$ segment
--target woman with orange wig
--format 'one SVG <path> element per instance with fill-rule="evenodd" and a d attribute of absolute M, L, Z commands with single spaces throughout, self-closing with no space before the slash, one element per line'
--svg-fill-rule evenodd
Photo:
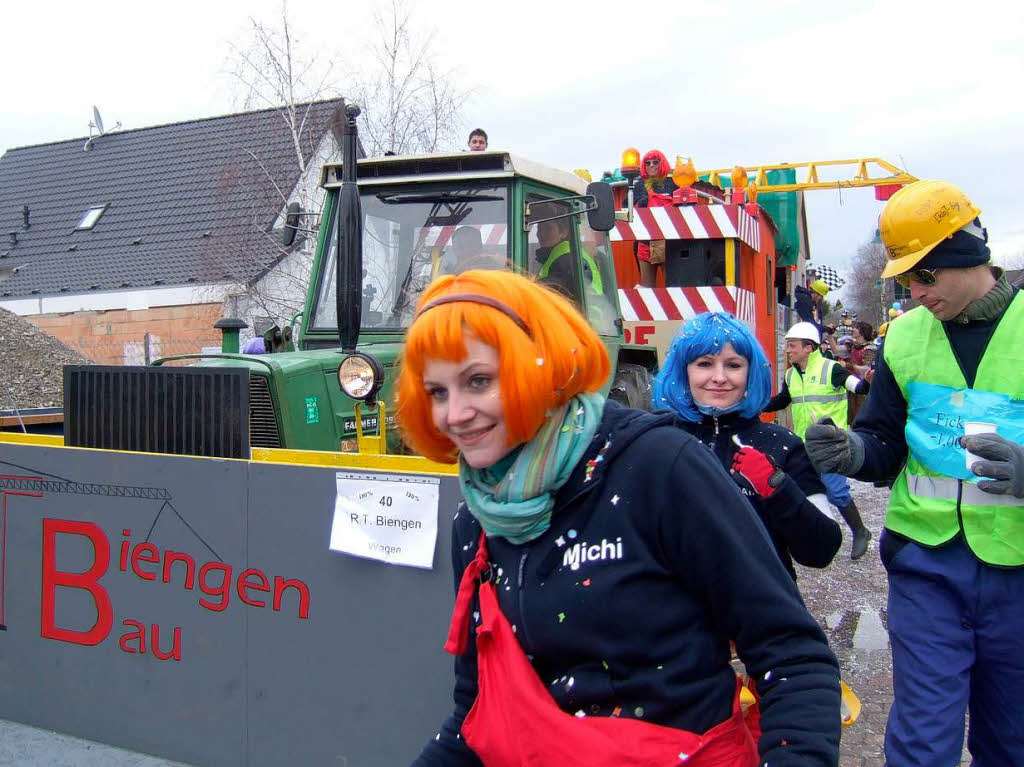
<path fill-rule="evenodd" d="M 407 443 L 431 459 L 458 463 L 464 502 L 455 515 L 451 547 L 458 592 L 446 649 L 456 655 L 455 710 L 414 763 L 418 766 L 586 765 L 592 767 L 687 764 L 699 767 L 752 767 L 760 761 L 783 765 L 830 765 L 838 760 L 839 684 L 835 659 L 746 501 L 718 462 L 700 443 L 673 426 L 672 415 L 643 413 L 605 401 L 601 393 L 611 370 L 603 342 L 567 299 L 521 276 L 505 272 L 474 270 L 438 279 L 425 290 L 408 333 L 398 383 L 398 417 Z M 760 719 L 740 707 L 737 677 L 729 663 L 731 639 L 761 695 Z"/>

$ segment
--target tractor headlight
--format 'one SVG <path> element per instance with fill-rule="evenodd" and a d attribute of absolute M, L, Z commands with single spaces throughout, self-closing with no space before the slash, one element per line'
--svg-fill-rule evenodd
<path fill-rule="evenodd" d="M 338 370 L 338 383 L 343 392 L 353 399 L 371 402 L 383 384 L 384 372 L 379 362 L 370 356 L 359 353 L 355 353 L 346 357 L 341 363 Z"/>

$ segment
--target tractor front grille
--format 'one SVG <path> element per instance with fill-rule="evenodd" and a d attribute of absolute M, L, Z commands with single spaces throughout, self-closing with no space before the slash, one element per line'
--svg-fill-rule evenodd
<path fill-rule="evenodd" d="M 251 445 L 255 447 L 280 448 L 281 442 L 273 400 L 270 391 L 267 377 L 255 374 L 251 374 L 249 378 L 249 428 Z"/>
<path fill-rule="evenodd" d="M 249 420 L 242 415 L 249 411 L 249 372 L 242 368 L 120 366 L 64 366 L 65 444 L 70 446 L 213 457 L 250 458 Z"/>

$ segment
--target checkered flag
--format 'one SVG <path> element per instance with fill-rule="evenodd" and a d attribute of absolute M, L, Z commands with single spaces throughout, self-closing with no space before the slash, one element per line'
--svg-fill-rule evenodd
<path fill-rule="evenodd" d="M 828 286 L 830 290 L 836 290 L 842 287 L 845 283 L 845 281 L 834 268 L 827 265 L 813 265 L 809 263 L 806 267 L 807 270 L 815 273 L 817 278 L 822 280 Z"/>

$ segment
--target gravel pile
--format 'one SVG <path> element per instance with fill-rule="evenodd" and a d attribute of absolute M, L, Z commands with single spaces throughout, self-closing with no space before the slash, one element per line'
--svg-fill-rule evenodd
<path fill-rule="evenodd" d="M 52 336 L 7 310 L 0 309 L 0 410 L 63 406 L 63 366 L 67 364 L 92 364 L 90 360 Z"/>

